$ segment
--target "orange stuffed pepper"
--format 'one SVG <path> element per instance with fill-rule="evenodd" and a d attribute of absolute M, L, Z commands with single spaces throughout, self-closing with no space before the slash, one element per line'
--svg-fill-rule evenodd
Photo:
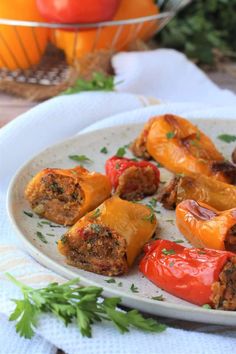
<path fill-rule="evenodd" d="M 68 264 L 96 273 L 110 276 L 119 275 L 127 272 L 129 267 L 131 267 L 136 257 L 141 251 L 144 244 L 152 237 L 155 232 L 157 224 L 156 218 L 151 209 L 144 205 L 130 202 L 123 200 L 115 196 L 106 201 L 93 211 L 87 214 L 76 223 L 62 238 L 58 245 L 59 251 L 66 256 Z"/>
<path fill-rule="evenodd" d="M 203 174 L 233 185 L 236 181 L 236 166 L 225 160 L 223 156 L 216 148 L 212 141 L 192 123 L 181 117 L 169 114 L 165 114 L 151 119 L 145 126 L 141 134 L 134 142 L 132 146 L 132 150 L 136 156 L 146 158 L 153 158 L 169 170 L 175 173 L 182 173 L 187 175 L 196 174 Z"/>
<path fill-rule="evenodd" d="M 92 210 L 110 196 L 111 192 L 111 185 L 107 177 L 99 173 L 87 171 L 84 167 L 77 167 L 73 169 L 57 169 L 47 168 L 38 173 L 28 184 L 25 191 L 25 198 L 29 201 L 34 212 L 41 216 L 60 224 L 67 225 L 72 225 L 81 217 L 91 210 Z"/>
<path fill-rule="evenodd" d="M 178 205 L 176 209 L 176 224 L 180 231 L 193 246 L 198 247 L 205 247 L 220 250 L 226 250 L 236 252 L 236 208 L 235 208 L 221 212 L 203 203 L 198 203 L 193 200 L 185 200 Z"/>
<path fill-rule="evenodd" d="M 166 209 L 175 209 L 176 205 L 183 201 L 187 199 L 192 199 L 199 202 L 202 202 L 210 206 L 215 208 L 220 211 L 236 208 L 236 186 L 225 183 L 211 178 L 203 175 L 195 175 L 191 176 L 176 176 L 167 183 L 159 194 L 158 199 L 163 205 Z"/>

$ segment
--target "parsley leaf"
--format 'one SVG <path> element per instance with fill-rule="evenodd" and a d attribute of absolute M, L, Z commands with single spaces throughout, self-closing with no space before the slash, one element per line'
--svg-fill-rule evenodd
<path fill-rule="evenodd" d="M 166 248 L 164 248 L 163 250 L 162 248 L 162 253 L 165 255 L 172 255 L 176 253 L 175 250 L 171 249 L 170 250 L 166 250 Z"/>
<path fill-rule="evenodd" d="M 104 154 L 107 154 L 108 153 L 108 149 L 105 147 L 104 147 L 100 149 L 100 152 Z"/>
<path fill-rule="evenodd" d="M 39 231 L 38 232 L 37 230 L 36 235 L 40 240 L 41 241 L 46 244 L 48 243 L 48 242 L 43 234 Z"/>
<path fill-rule="evenodd" d="M 150 299 L 154 300 L 159 301 L 164 301 L 164 299 L 163 295 L 158 295 L 160 296 L 155 296 Z"/>
<path fill-rule="evenodd" d="M 138 293 L 139 292 L 138 287 L 136 287 L 133 283 L 130 288 L 130 290 L 134 293 Z"/>
<path fill-rule="evenodd" d="M 171 131 L 169 132 L 167 132 L 166 135 L 167 139 L 171 139 L 174 138 L 175 134 L 175 132 Z"/>
<path fill-rule="evenodd" d="M 161 332 L 165 330 L 166 326 L 159 323 L 153 319 L 149 318 L 145 318 L 136 310 L 131 310 L 127 312 L 123 311 L 118 307 L 122 300 L 118 297 L 100 299 L 103 289 L 94 286 L 82 287 L 78 286 L 79 279 L 74 279 L 63 284 L 51 283 L 46 287 L 37 289 L 27 286 L 20 282 L 11 275 L 7 273 L 7 277 L 17 286 L 21 289 L 24 297 L 22 300 L 14 300 L 16 307 L 8 319 L 12 321 L 16 321 L 16 330 L 20 336 L 31 339 L 34 335 L 34 330 L 37 326 L 37 321 L 42 313 L 49 313 L 59 318 L 66 325 L 75 322 L 83 337 L 92 337 L 92 324 L 104 320 L 112 321 L 116 328 L 122 333 L 128 332 L 130 326 L 141 329 L 145 331 L 156 332 Z"/>
<path fill-rule="evenodd" d="M 22 212 L 29 217 L 33 218 L 31 217 L 33 217 L 33 213 L 25 211 Z"/>
<path fill-rule="evenodd" d="M 75 86 L 73 86 L 62 93 L 63 94 L 65 95 L 77 93 L 85 91 L 114 91 L 115 87 L 114 78 L 114 76 L 110 75 L 106 75 L 100 72 L 94 72 L 91 80 L 78 79 L 74 85 Z"/>
<path fill-rule="evenodd" d="M 114 278 L 109 278 L 111 279 L 104 280 L 108 283 L 116 283 L 116 280 Z"/>
<path fill-rule="evenodd" d="M 69 155 L 69 158 L 74 161 L 82 163 L 89 163 L 93 162 L 92 160 L 85 155 Z"/>
<path fill-rule="evenodd" d="M 226 134 L 222 134 L 218 136 L 218 139 L 224 142 L 228 143 L 235 142 L 236 140 L 236 136 L 234 135 Z"/>
<path fill-rule="evenodd" d="M 120 158 L 124 157 L 124 156 L 126 153 L 126 148 L 124 147 L 120 147 L 117 151 L 115 155 L 116 157 L 120 157 Z"/>
<path fill-rule="evenodd" d="M 101 214 L 101 210 L 98 208 L 93 212 L 94 213 L 90 216 L 94 219 L 98 218 Z"/>

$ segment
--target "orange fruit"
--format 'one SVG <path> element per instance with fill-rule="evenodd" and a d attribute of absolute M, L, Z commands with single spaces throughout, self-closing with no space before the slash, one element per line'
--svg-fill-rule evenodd
<path fill-rule="evenodd" d="M 68 63 L 72 63 L 74 58 L 79 58 L 86 54 L 95 50 L 104 49 L 113 49 L 117 51 L 127 48 L 134 39 L 140 39 L 145 40 L 151 37 L 155 32 L 157 28 L 157 21 L 152 21 L 141 24 L 133 24 L 122 26 L 116 26 L 104 27 L 99 30 L 93 29 L 76 32 L 75 31 L 55 30 L 52 34 L 52 40 L 55 45 L 60 48 L 63 49 L 66 55 Z M 121 20 L 130 19 L 147 16 L 158 14 L 159 12 L 157 5 L 155 5 L 153 0 L 122 0 L 119 8 L 113 20 Z"/>
<path fill-rule="evenodd" d="M 0 25 L 0 68 L 7 68 L 11 70 L 18 69 L 25 69 L 39 62 L 48 42 L 49 34 L 49 30 L 45 28 L 35 28 L 18 26 Z M 3 18 L 17 20 L 34 21 L 41 22 L 43 20 L 36 7 L 35 0 L 0 0 L 0 18 Z"/>

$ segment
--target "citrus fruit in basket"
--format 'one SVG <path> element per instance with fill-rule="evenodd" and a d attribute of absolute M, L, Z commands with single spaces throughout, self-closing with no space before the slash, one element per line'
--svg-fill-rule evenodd
<path fill-rule="evenodd" d="M 148 21 L 142 24 L 132 24 L 116 26 L 103 27 L 99 29 L 93 29 L 76 32 L 72 31 L 58 30 L 53 31 L 51 38 L 54 44 L 58 47 L 64 50 L 69 64 L 73 63 L 73 60 L 93 51 L 94 50 L 105 49 L 109 49 L 111 48 L 117 51 L 125 49 L 135 40 L 140 39 L 145 40 L 151 37 L 155 32 L 157 28 L 157 20 L 153 21 Z M 113 19 L 114 21 L 137 18 L 147 16 L 159 14 L 159 9 L 153 0 L 122 0 L 117 12 Z"/>
<path fill-rule="evenodd" d="M 45 28 L 41 28 L 35 27 L 36 28 L 8 25 L 0 25 L 0 68 L 7 68 L 11 70 L 18 69 L 25 69 L 39 62 L 48 42 L 49 34 L 49 30 Z M 36 7 L 35 0 L 0 0 L 0 18 L 15 20 L 33 21 L 37 21 L 39 22 L 43 20 Z"/>
<path fill-rule="evenodd" d="M 52 22 L 61 23 L 90 23 L 110 20 L 114 15 L 119 5 L 121 0 L 36 0 L 37 6 L 42 16 L 47 20 Z"/>

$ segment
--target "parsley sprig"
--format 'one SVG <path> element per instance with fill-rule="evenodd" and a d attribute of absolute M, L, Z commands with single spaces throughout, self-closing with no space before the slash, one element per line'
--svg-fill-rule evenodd
<path fill-rule="evenodd" d="M 150 318 L 144 318 L 137 310 L 123 311 L 118 307 L 122 300 L 118 297 L 100 299 L 103 289 L 95 286 L 81 287 L 78 286 L 79 279 L 77 278 L 63 284 L 51 283 L 47 286 L 39 289 L 35 289 L 24 284 L 14 278 L 11 274 L 7 273 L 7 277 L 16 285 L 21 289 L 24 297 L 20 300 L 13 300 L 16 306 L 9 318 L 10 321 L 16 321 L 16 330 L 21 337 L 30 338 L 34 336 L 40 314 L 45 313 L 50 313 L 63 321 L 66 326 L 72 322 L 76 323 L 82 335 L 88 337 L 92 337 L 92 324 L 104 320 L 111 321 L 122 334 L 129 331 L 130 326 L 146 331 L 153 332 L 162 332 L 167 327 Z"/>
<path fill-rule="evenodd" d="M 110 75 L 106 75 L 100 72 L 94 72 L 92 76 L 91 80 L 78 79 L 74 85 L 74 86 L 69 88 L 61 94 L 67 95 L 81 92 L 86 91 L 114 91 L 115 87 L 114 76 Z"/>

